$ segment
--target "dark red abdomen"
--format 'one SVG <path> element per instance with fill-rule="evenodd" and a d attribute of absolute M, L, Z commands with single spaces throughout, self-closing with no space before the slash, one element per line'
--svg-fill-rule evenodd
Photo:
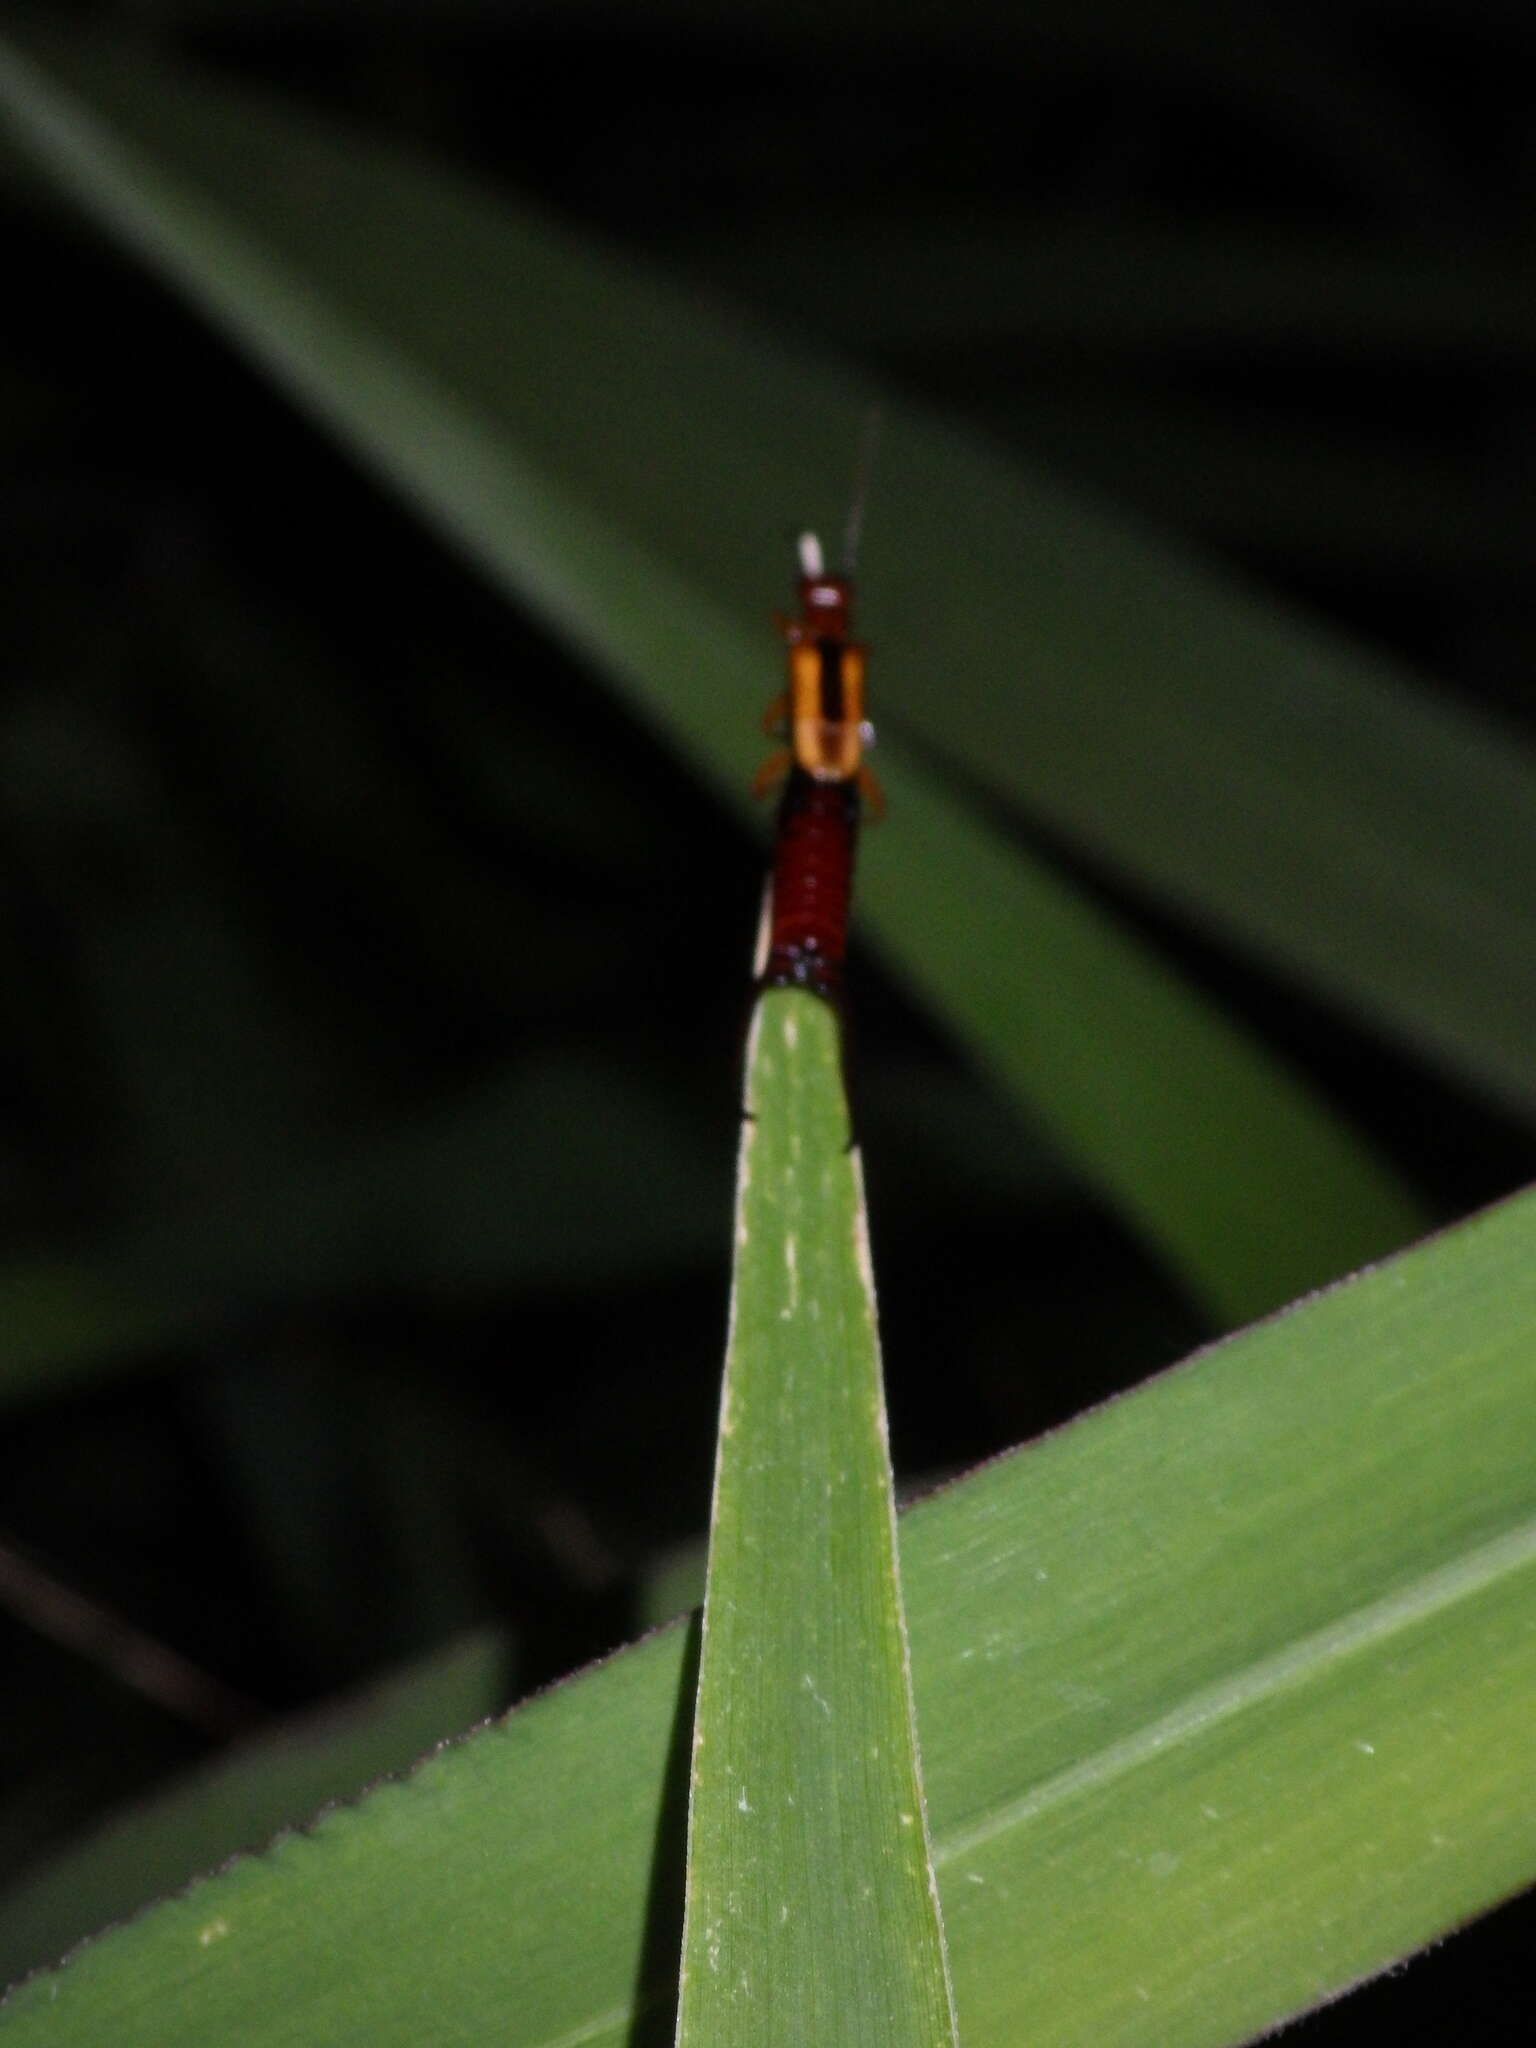
<path fill-rule="evenodd" d="M 802 986 L 830 998 L 838 993 L 845 953 L 859 806 L 858 784 L 851 780 L 819 781 L 795 766 L 786 784 L 778 821 L 773 872 L 768 956 L 762 979 L 765 986 Z"/>

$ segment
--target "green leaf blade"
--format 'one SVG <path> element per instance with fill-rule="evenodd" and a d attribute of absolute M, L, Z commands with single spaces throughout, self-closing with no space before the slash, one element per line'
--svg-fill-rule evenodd
<path fill-rule="evenodd" d="M 1184 1702 L 1176 1712 L 1035 1787 L 1014 1806 L 938 1844 L 946 1910 L 954 1926 L 959 2006 L 978 2038 L 1008 2041 L 1039 2012 L 1051 2038 L 1075 2044 L 1178 2041 L 1181 2048 L 1214 2048 L 1269 2029 L 1278 2017 L 1336 1997 L 1360 1977 L 1362 1952 L 1405 1956 L 1447 1931 L 1447 1897 L 1475 1912 L 1530 1882 L 1530 1810 L 1511 1798 L 1508 1763 L 1525 1746 L 1530 1657 L 1511 1642 L 1532 1627 L 1536 1529 L 1526 1527 L 1433 1582 L 1420 1583 Z M 968 1962 L 1010 1952 L 1009 1982 Z M 1048 1927 L 1023 1908 L 1030 1897 L 1051 1902 Z M 1113 1926 L 1114 1969 L 1104 1968 L 1105 1931 Z M 1425 1699 L 1434 1699 L 1431 1729 L 1422 1726 Z"/>
<path fill-rule="evenodd" d="M 1116 918 L 1052 868 L 1011 845 L 901 743 L 881 743 L 881 769 L 892 792 L 892 817 L 861 847 L 860 911 L 897 969 L 956 1030 L 975 1058 L 1054 1140 L 1063 1157 L 1085 1168 L 1221 1328 L 1239 1325 L 1416 1238 L 1424 1221 L 1393 1175 L 1295 1074 L 1200 997 Z"/>
<path fill-rule="evenodd" d="M 826 2040 L 875 2048 L 935 2048 L 956 2039 L 918 1764 L 863 1191 L 842 1088 L 840 1022 L 819 998 L 782 989 L 761 996 L 753 1020 L 738 1188 L 736 1273 L 723 1398 L 693 1760 L 688 1877 L 678 2048 Z"/>
<path fill-rule="evenodd" d="M 260 1847 L 283 1827 L 304 1822 L 325 1802 L 353 1797 L 385 1775 L 405 1770 L 436 1743 L 452 1738 L 505 1705 L 511 1647 L 499 1633 L 487 1630 L 454 1643 L 344 1701 L 333 1701 L 262 1734 L 113 1819 L 0 1894 L 0 1982 L 62 1955 L 74 1943 L 227 1861 L 234 1853 Z"/>
<path fill-rule="evenodd" d="M 1346 1988 L 1535 1879 L 1528 1702 L 1536 1690 L 1536 1470 L 1536 1196 L 1526 1195 L 1251 1330 L 935 1496 L 902 1520 L 901 1551 L 928 1800 L 962 2035 L 967 2045 L 1234 2043 Z M 117 2048 L 196 2048 L 225 2038 L 264 2048 L 324 2040 L 395 2044 L 508 2037 L 524 2048 L 651 2042 L 673 1983 L 689 1700 L 687 1630 L 662 1633 L 423 1765 L 413 1776 L 110 1934 L 14 1995 L 2 2016 L 19 2044 L 111 2040 Z"/>
<path fill-rule="evenodd" d="M 397 156 L 121 56 L 76 49 L 0 59 L 0 105 L 59 179 L 505 589 L 589 655 L 715 786 L 744 809 L 765 679 L 764 544 L 840 508 L 871 387 L 704 309 L 692 296 L 564 236 L 549 223 Z M 879 483 L 880 539 L 862 577 L 879 662 L 876 706 L 1077 840 L 1203 911 L 1213 890 L 1230 925 L 1304 963 L 1330 945 L 1330 973 L 1370 954 L 1379 1000 L 1417 952 L 1411 1029 L 1456 989 L 1480 1039 L 1523 993 L 1510 989 L 1520 912 L 1479 965 L 1458 956 L 1469 929 L 1458 916 L 1425 931 L 1467 832 L 1417 846 L 1415 888 L 1393 898 L 1394 840 L 1424 840 L 1424 772 L 1460 758 L 1469 781 L 1449 807 L 1491 816 L 1493 842 L 1528 838 L 1523 810 L 1478 743 L 1454 749 L 1399 707 L 1403 759 L 1387 764 L 1379 825 L 1353 829 L 1363 745 L 1350 739 L 1342 778 L 1308 755 L 1309 818 L 1298 821 L 1286 758 L 1254 733 L 1316 670 L 1331 718 L 1368 726 L 1373 757 L 1386 751 L 1372 665 L 1297 632 L 905 403 L 886 400 Z M 871 864 L 867 928 L 1015 1097 L 1043 1120 L 1084 1176 L 1106 1190 L 1223 1324 L 1243 1319 L 1403 1241 L 1412 1211 L 1390 1175 L 1235 1028 L 1204 1023 L 1209 1004 L 1187 987 L 1148 1036 L 1128 1028 L 1098 967 L 1107 950 L 1127 963 L 1110 983 L 1147 980 L 1140 950 L 1058 890 L 1049 911 L 1070 960 L 1071 1011 L 1033 975 L 1027 928 L 977 940 L 999 987 L 964 1010 L 948 956 L 1010 864 L 1025 898 L 1048 886 L 975 801 L 945 800 L 965 833 L 902 836 L 903 805 L 933 817 L 935 777 L 892 772 L 893 826 Z M 1030 1058 L 1027 1041 L 1042 1031 L 1069 1049 L 1114 1040 L 1140 1135 L 1131 1167 L 1102 1062 Z M 1212 1194 L 1208 1164 L 1219 1157 L 1242 1198 Z M 1500 855 L 1492 887 L 1507 894 L 1514 863 Z M 1199 1086 L 1219 1038 L 1219 1085 Z M 1254 856 L 1255 820 L 1276 836 Z M 1255 1164 L 1255 1115 L 1269 1154 Z"/>

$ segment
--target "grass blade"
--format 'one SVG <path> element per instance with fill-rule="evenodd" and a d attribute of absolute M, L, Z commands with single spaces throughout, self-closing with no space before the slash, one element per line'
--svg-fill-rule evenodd
<path fill-rule="evenodd" d="M 1414 1206 L 1381 1164 L 1301 1081 L 1192 991 L 1112 916 L 1041 862 L 1031 861 L 989 829 L 944 777 L 927 770 L 898 744 L 881 743 L 881 771 L 900 796 L 889 829 L 867 833 L 861 850 L 860 917 L 878 929 L 896 969 L 953 1028 L 977 1062 L 1098 1185 L 1159 1252 L 1220 1327 L 1233 1327 L 1410 1240 L 1423 1228 Z"/>
<path fill-rule="evenodd" d="M 840 507 L 869 389 L 705 313 L 693 299 L 570 242 L 544 223 L 403 161 L 116 57 L 106 64 L 74 53 L 49 76 L 18 55 L 0 64 L 0 97 L 26 140 L 93 211 L 169 276 L 501 583 L 586 650 L 722 791 L 743 805 L 765 675 L 764 545 Z M 1247 674 L 1254 614 L 1218 589 L 1193 592 L 1148 544 L 1084 522 L 1078 510 L 907 406 L 891 405 L 880 459 L 880 545 L 866 551 L 867 616 L 878 622 L 882 705 L 1056 822 L 1155 882 L 1195 872 L 1213 889 L 1241 872 L 1304 957 L 1333 917 L 1340 966 L 1362 957 L 1351 870 L 1328 850 L 1329 830 L 1357 804 L 1359 748 L 1292 834 L 1287 763 L 1274 773 L 1242 723 L 1269 715 Z M 973 932 L 989 986 L 956 1020 L 991 1071 L 1041 1115 L 1085 1175 L 1110 1191 L 1222 1323 L 1243 1319 L 1404 1240 L 1413 1218 L 1398 1189 L 1296 1084 L 1000 833 L 981 809 L 889 747 L 892 811 L 913 821 L 873 855 L 865 898 L 872 937 L 899 955 L 927 1002 L 951 1010 L 955 936 Z M 1381 908 L 1372 996 L 1403 1023 L 1388 986 L 1436 897 L 1422 863 L 1413 890 Z M 1028 928 L 989 912 L 1000 871 L 1014 903 L 1044 905 L 1066 971 L 1049 983 L 1038 974 Z M 1437 972 L 1416 976 L 1410 1029 L 1441 990 L 1475 987 L 1469 964 L 1433 950 L 1465 940 L 1460 920 L 1427 939 Z M 1198 685 L 1152 661 L 1172 605 Z M 1194 687 L 1224 704 L 1221 720 L 1187 720 L 1177 694 Z M 1484 1050 L 1498 1007 L 1486 989 L 1465 1010 Z M 1168 769 L 1170 730 L 1194 791 L 1149 785 Z M 1507 995 L 1518 946 L 1502 942 L 1485 962 Z M 1270 881 L 1272 863 L 1306 855 L 1306 888 Z M 1286 843 L 1252 852 L 1253 819 L 1275 817 Z M 1359 664 L 1334 651 L 1328 685 L 1359 688 Z M 1107 1059 L 1083 1060 L 1083 1046 L 1114 1047 L 1119 1100 L 1105 1095 Z M 1225 806 L 1234 757 L 1259 790 Z M 1136 644 L 1102 633 L 1135 599 Z M 1240 889 L 1222 913 L 1252 937 L 1251 903 Z M 1473 809 L 1511 820 L 1496 794 L 1478 781 Z M 1283 634 L 1266 667 L 1293 689 Z M 1228 1194 L 1211 1203 L 1208 1166 L 1218 1158 Z M 1122 1136 L 1127 1101 L 1142 1132 L 1134 1153 Z M 1215 839 L 1189 837 L 1216 807 Z M 1208 721 L 1221 747 L 1193 751 Z"/>
<path fill-rule="evenodd" d="M 955 2043 L 954 2022 L 918 1765 L 863 1191 L 843 1094 L 840 1021 L 824 1002 L 798 991 L 774 990 L 760 997 L 751 1034 L 738 1190 L 735 1282 L 722 1408 L 694 1746 L 678 2048 L 829 2040 L 885 2048 Z"/>
<path fill-rule="evenodd" d="M 1200 2048 L 1237 2041 L 1345 1988 L 1536 1878 L 1530 1821 L 1529 1701 L 1536 1686 L 1536 1374 L 1536 1196 L 1526 1195 L 1248 1332 L 939 1495 L 902 1520 L 901 1545 L 926 1785 L 961 2027 L 968 2048 L 1025 2041 Z M 16 1993 L 4 2016 L 19 2045 L 108 2038 L 120 2047 L 506 2038 L 530 2048 L 659 2040 L 678 1952 L 670 1873 L 678 1866 L 689 1724 L 687 1632 L 677 1628 L 549 1695 L 348 1810 L 84 1949 L 66 1970 Z"/>
<path fill-rule="evenodd" d="M 505 1705 L 512 1649 L 499 1633 L 484 1631 L 463 1638 L 362 1691 L 271 1728 L 69 1847 L 0 1895 L 0 1982 L 52 1960 L 85 1936 L 186 1884 L 243 1849 L 259 1848 L 283 1828 L 307 1821 L 324 1803 L 352 1797 L 384 1775 L 404 1770 L 436 1744 L 461 1733 Z"/>

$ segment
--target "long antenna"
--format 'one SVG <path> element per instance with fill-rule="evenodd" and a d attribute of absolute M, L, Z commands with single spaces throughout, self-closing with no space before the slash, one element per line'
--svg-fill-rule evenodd
<path fill-rule="evenodd" d="M 842 570 L 844 574 L 851 576 L 856 568 L 873 465 L 882 427 L 882 410 L 877 402 L 867 408 L 855 471 L 844 539 Z"/>

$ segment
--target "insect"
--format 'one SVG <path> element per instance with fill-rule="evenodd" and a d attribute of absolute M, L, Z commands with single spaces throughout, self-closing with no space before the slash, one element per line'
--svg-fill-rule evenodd
<path fill-rule="evenodd" d="M 789 685 L 765 715 L 765 730 L 787 741 L 765 761 L 753 784 L 759 797 L 784 781 L 776 829 L 765 957 L 759 978 L 762 987 L 797 986 L 836 1002 L 841 988 L 857 831 L 862 803 L 875 819 L 884 814 L 883 796 L 863 757 L 874 736 L 864 716 L 865 647 L 850 636 L 852 575 L 827 571 L 818 537 L 807 533 L 800 539 L 799 613 L 780 621 L 788 651 Z"/>

